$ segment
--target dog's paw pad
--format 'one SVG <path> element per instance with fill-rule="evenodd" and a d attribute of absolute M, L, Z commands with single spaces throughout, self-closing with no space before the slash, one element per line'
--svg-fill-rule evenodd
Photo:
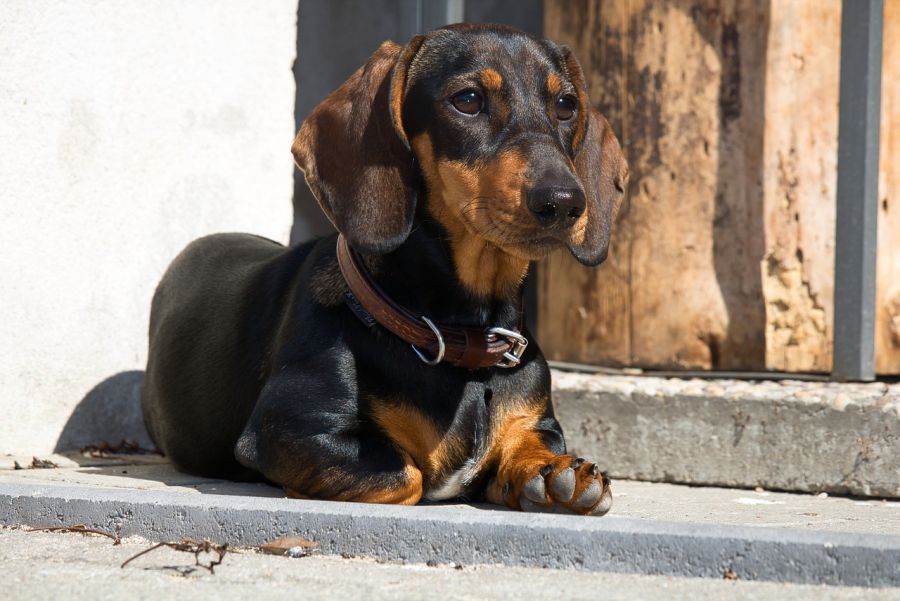
<path fill-rule="evenodd" d="M 504 499 L 509 505 L 517 502 L 522 511 L 586 515 L 603 515 L 611 509 L 612 497 L 609 478 L 602 474 L 598 465 L 569 455 L 560 455 L 539 469 L 537 474 L 525 475 L 525 482 L 515 495 L 516 486 L 506 486 Z"/>
<path fill-rule="evenodd" d="M 601 499 L 599 503 L 590 511 L 590 515 L 595 516 L 600 516 L 604 515 L 611 509 L 612 505 L 612 495 L 607 485 L 606 489 L 606 493 Z"/>
<path fill-rule="evenodd" d="M 520 506 L 522 511 L 529 512 L 543 512 L 541 513 L 553 512 L 554 506 L 534 502 L 524 497 L 520 501 Z"/>

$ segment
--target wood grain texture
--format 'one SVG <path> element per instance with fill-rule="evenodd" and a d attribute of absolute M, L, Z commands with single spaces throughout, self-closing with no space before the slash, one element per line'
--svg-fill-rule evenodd
<path fill-rule="evenodd" d="M 549 359 L 586 361 L 608 365 L 627 365 L 631 359 L 630 334 L 630 276 L 628 266 L 630 246 L 629 202 L 626 198 L 619 212 L 610 248 L 610 259 L 597 269 L 584 268 L 567 253 L 553 254 L 539 268 L 539 339 Z M 545 36 L 571 47 L 582 66 L 593 104 L 603 112 L 621 141 L 626 119 L 624 98 L 628 75 L 623 59 L 627 42 L 624 38 L 625 2 L 597 2 L 586 0 L 548 1 L 545 5 Z"/>
<path fill-rule="evenodd" d="M 882 93 L 878 235 L 876 314 L 876 372 L 884 374 L 900 374 L 900 0 L 887 0 L 885 6 Z"/>
<path fill-rule="evenodd" d="M 759 199 L 762 105 L 760 88 L 740 83 L 760 80 L 765 51 L 767 13 L 764 9 L 725 2 L 658 2 L 621 0 L 577 3 L 548 1 L 545 6 L 545 35 L 572 46 L 588 75 L 591 100 L 608 115 L 623 144 L 633 171 L 630 195 L 615 226 L 609 261 L 598 270 L 589 271 L 564 256 L 555 257 L 541 270 L 543 290 L 539 337 L 550 358 L 650 367 L 755 368 L 763 359 L 764 312 L 759 274 L 762 239 Z M 744 36 L 737 29 L 738 18 L 752 24 Z"/>
<path fill-rule="evenodd" d="M 587 270 L 560 253 L 540 268 L 539 338 L 548 357 L 600 364 L 645 367 L 829 372 L 831 368 L 836 171 L 840 52 L 840 3 L 809 0 L 607 0 L 583 1 L 545 0 L 545 35 L 572 47 L 584 66 L 593 103 L 606 113 L 622 142 L 632 170 L 630 194 L 615 226 L 609 260 L 598 270 Z M 882 126 L 881 205 L 879 220 L 877 370 L 884 374 L 900 374 L 900 76 L 900 0 L 886 1 Z"/>
<path fill-rule="evenodd" d="M 834 238 L 836 202 L 838 107 L 840 63 L 840 3 L 786 0 L 773 0 L 766 73 L 765 165 L 764 174 L 765 253 L 762 259 L 762 274 L 766 308 L 766 368 L 783 371 L 830 371 L 833 309 Z"/>
<path fill-rule="evenodd" d="M 638 94 L 629 110 L 632 138 L 640 141 L 635 159 L 641 179 L 633 204 L 634 224 L 631 262 L 633 363 L 642 366 L 741 369 L 758 364 L 762 356 L 761 341 L 756 333 L 764 321 L 757 258 L 761 245 L 759 198 L 762 109 L 762 88 L 750 84 L 758 79 L 764 60 L 768 16 L 761 2 L 629 2 L 632 11 L 630 37 Z"/>

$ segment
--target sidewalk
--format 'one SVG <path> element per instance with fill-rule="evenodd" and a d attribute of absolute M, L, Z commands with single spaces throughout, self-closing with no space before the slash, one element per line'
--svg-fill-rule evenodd
<path fill-rule="evenodd" d="M 871 586 L 900 586 L 900 504 L 896 502 L 620 481 L 614 481 L 615 504 L 610 515 L 600 518 L 517 513 L 476 505 L 441 505 L 404 507 L 289 500 L 273 487 L 202 479 L 174 472 L 164 460 L 155 456 L 84 457 L 78 455 L 45 457 L 60 467 L 48 469 L 12 469 L 14 461 L 29 466 L 31 458 L 0 457 L 0 524 L 37 526 L 86 524 L 111 531 L 119 528 L 123 536 L 139 535 L 160 542 L 188 537 L 238 545 L 257 545 L 287 534 L 296 534 L 318 542 L 321 554 L 349 554 L 391 561 L 471 565 L 492 564 L 715 578 L 731 573 L 741 579 Z"/>
<path fill-rule="evenodd" d="M 163 548 L 138 558 L 122 569 L 120 563 L 151 545 L 145 539 L 127 538 L 115 547 L 106 538 L 73 534 L 50 534 L 0 528 L 0 562 L 4 569 L 3 598 L 9 601 L 31 600 L 37 597 L 75 601 L 118 601 L 122 599 L 234 601 L 281 599 L 292 601 L 338 600 L 395 601 L 484 601 L 490 599 L 593 601 L 664 599 L 678 601 L 719 601 L 789 599 L 793 601 L 856 600 L 878 601 L 899 598 L 900 589 L 869 589 L 716 579 L 705 579 L 584 572 L 515 567 L 379 562 L 369 559 L 334 556 L 313 556 L 297 559 L 262 554 L 249 547 L 228 552 L 213 574 L 194 566 L 194 556 Z"/>

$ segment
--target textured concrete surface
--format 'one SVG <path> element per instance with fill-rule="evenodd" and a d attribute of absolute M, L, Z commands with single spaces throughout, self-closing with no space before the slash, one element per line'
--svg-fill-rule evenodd
<path fill-rule="evenodd" d="M 611 516 L 693 524 L 700 528 L 712 525 L 761 526 L 844 533 L 900 535 L 900 502 L 892 501 L 708 487 L 697 487 L 623 480 L 615 480 L 614 485 L 615 500 Z M 58 469 L 13 469 L 14 461 L 25 467 L 31 464 L 32 457 L 0 456 L 0 487 L 11 484 L 54 485 L 145 491 L 162 491 L 192 495 L 231 495 L 278 498 L 285 496 L 279 488 L 257 483 L 241 483 L 200 478 L 175 471 L 165 459 L 155 455 L 94 458 L 73 454 L 65 455 L 46 455 L 38 458 L 56 462 Z M 468 505 L 456 505 L 460 510 L 471 509 Z"/>
<path fill-rule="evenodd" d="M 900 384 L 848 384 L 791 381 L 689 380 L 643 376 L 584 374 L 553 370 L 554 404 L 571 450 L 601 464 L 613 477 L 703 485 L 859 495 L 900 498 L 900 421 Z M 126 438 L 152 447 L 140 419 L 139 390 L 142 372 L 134 371 L 108 382 L 99 397 L 107 400 L 102 403 L 81 403 L 69 420 L 80 427 L 65 429 L 58 442 L 58 450 L 76 449 L 88 442 Z M 0 452 L 40 453 L 34 445 L 26 449 L 0 448 Z"/>
<path fill-rule="evenodd" d="M 151 545 L 140 538 L 127 538 L 115 547 L 105 538 L 75 534 L 52 534 L 0 528 L 0 562 L 4 567 L 4 598 L 14 601 L 34 598 L 36 589 L 46 598 L 79 600 L 160 599 L 219 599 L 223 601 L 255 599 L 364 599 L 388 601 L 410 599 L 426 601 L 503 599 L 630 600 L 660 598 L 678 600 L 708 599 L 712 601 L 789 599 L 804 601 L 869 599 L 874 600 L 898 599 L 898 589 L 870 589 L 757 582 L 580 572 L 571 570 L 442 564 L 438 565 L 381 563 L 368 559 L 316 555 L 299 559 L 260 554 L 250 547 L 229 552 L 213 574 L 194 566 L 193 556 L 166 549 L 155 550 L 120 569 L 120 563 Z"/>
<path fill-rule="evenodd" d="M 252 546 L 289 533 L 315 540 L 326 554 L 348 553 L 398 561 L 518 565 L 600 571 L 719 578 L 730 569 L 742 579 L 871 586 L 900 585 L 900 533 L 897 516 L 900 503 L 857 503 L 851 500 L 737 491 L 714 491 L 718 502 L 696 503 L 707 491 L 686 487 L 621 482 L 613 485 L 619 499 L 610 516 L 596 519 L 503 511 L 485 506 L 449 505 L 406 507 L 303 501 L 280 498 L 280 491 L 269 487 L 209 481 L 166 472 L 167 466 L 149 459 L 133 464 L 117 459 L 88 461 L 92 466 L 2 471 L 0 483 L 0 524 L 38 526 L 84 524 L 159 541 L 187 537 Z M 122 487 L 125 481 L 152 482 L 147 488 Z M 95 476 L 94 483 L 77 480 Z"/>
<path fill-rule="evenodd" d="M 685 380 L 648 377 L 589 375 L 554 371 L 554 404 L 571 450 L 598 461 L 612 476 L 684 483 L 861 495 L 900 497 L 900 384 L 845 384 L 789 381 Z"/>
<path fill-rule="evenodd" d="M 117 410 L 119 397 L 131 395 L 145 360 L 147 318 L 152 292 L 167 263 L 192 239 L 216 231 L 249 231 L 287 242 L 291 224 L 295 82 L 291 70 L 296 50 L 297 0 L 174 3 L 166 0 L 134 2 L 18 0 L 0 3 L 0 235 L 4 245 L 0 258 L 0 415 L 0 441 L 3 451 L 48 452 L 60 441 L 72 447 L 88 442 L 85 427 L 105 428 L 111 441 L 134 433 L 124 429 L 128 416 Z"/>

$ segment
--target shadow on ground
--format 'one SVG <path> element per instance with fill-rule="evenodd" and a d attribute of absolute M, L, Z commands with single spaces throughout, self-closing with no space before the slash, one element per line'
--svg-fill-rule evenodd
<path fill-rule="evenodd" d="M 188 487 L 203 493 L 274 497 L 284 496 L 281 489 L 264 483 L 239 483 L 202 477 L 179 472 L 161 455 L 154 453 L 131 454 L 124 448 L 125 453 L 93 452 L 79 452 L 87 447 L 117 448 L 123 440 L 135 444 L 142 450 L 154 450 L 155 446 L 144 425 L 141 409 L 141 389 L 144 371 L 134 370 L 115 374 L 95 386 L 79 403 L 67 421 L 53 450 L 78 465 L 72 471 L 73 483 L 123 488 L 156 489 L 167 487 Z"/>
<path fill-rule="evenodd" d="M 124 439 L 135 443 L 144 448 L 153 449 L 154 445 L 144 425 L 140 407 L 141 389 L 144 372 L 139 370 L 118 373 L 104 380 L 89 391 L 76 407 L 63 428 L 54 448 L 55 453 L 80 449 L 88 445 L 96 445 L 106 442 L 112 444 L 118 443 Z"/>

